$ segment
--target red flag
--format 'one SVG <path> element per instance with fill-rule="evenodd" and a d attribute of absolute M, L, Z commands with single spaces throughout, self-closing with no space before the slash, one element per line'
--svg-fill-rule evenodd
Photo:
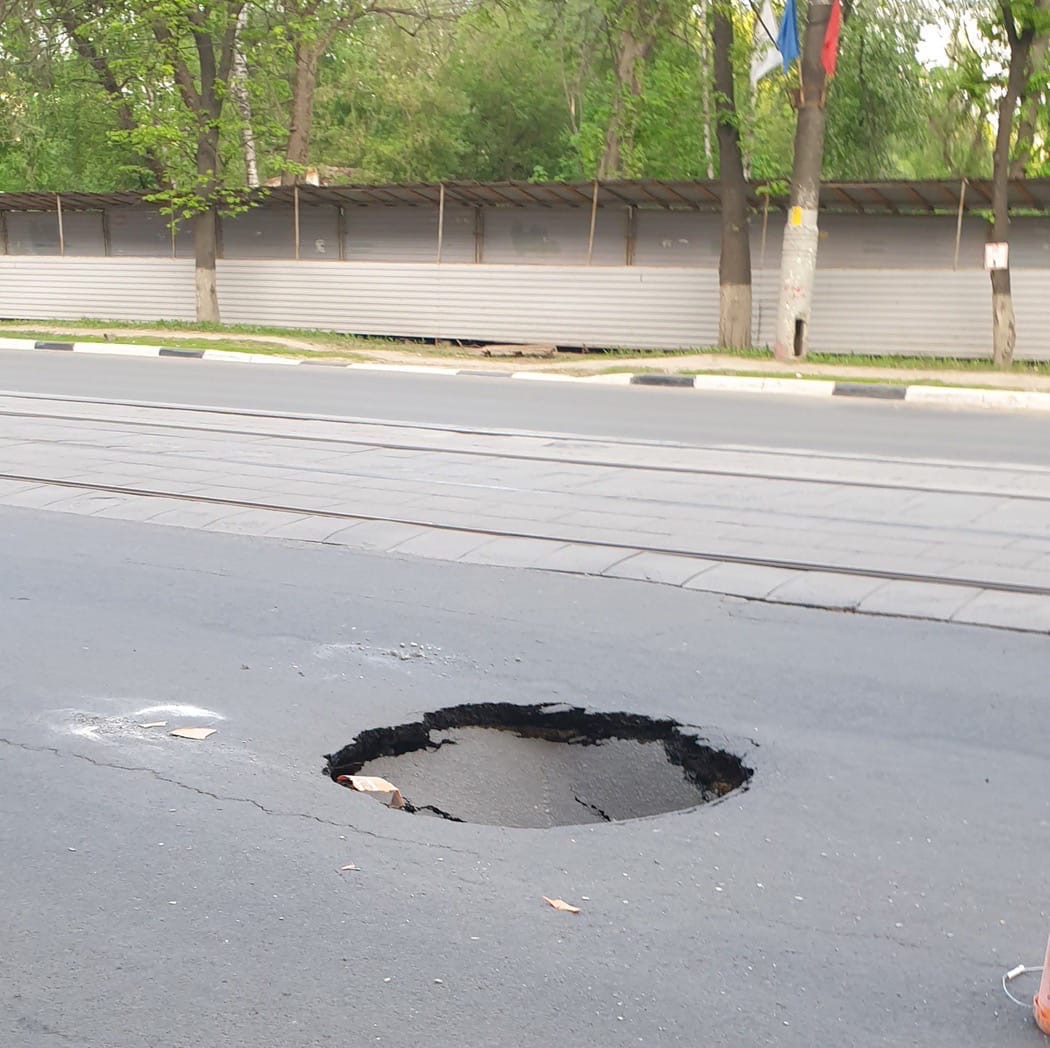
<path fill-rule="evenodd" d="M 823 45 L 821 59 L 828 78 L 834 77 L 836 69 L 842 20 L 841 0 L 834 0 Z"/>

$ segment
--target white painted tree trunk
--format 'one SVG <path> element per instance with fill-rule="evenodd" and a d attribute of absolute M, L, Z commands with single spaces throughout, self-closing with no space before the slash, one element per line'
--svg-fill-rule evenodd
<path fill-rule="evenodd" d="M 833 0 L 809 0 L 801 64 L 801 87 L 796 134 L 789 210 L 783 245 L 781 279 L 774 353 L 779 360 L 803 359 L 806 353 L 819 241 L 818 217 L 826 116 L 825 107 L 826 74 L 820 60 Z"/>
<path fill-rule="evenodd" d="M 237 19 L 237 32 L 231 80 L 231 90 L 241 118 L 241 136 L 244 158 L 247 184 L 251 187 L 257 187 L 260 183 L 258 170 L 256 146 L 252 124 L 252 114 L 251 103 L 247 85 L 248 71 L 242 43 L 242 35 L 248 19 L 248 7 L 243 7 Z"/>

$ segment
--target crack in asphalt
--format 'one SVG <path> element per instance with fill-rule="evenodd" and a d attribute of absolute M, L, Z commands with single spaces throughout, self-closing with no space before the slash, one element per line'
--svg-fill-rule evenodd
<path fill-rule="evenodd" d="M 161 775 L 149 768 L 122 765 L 99 761 L 86 755 L 47 746 L 28 744 L 0 736 L 0 743 L 30 752 L 48 753 L 61 758 L 69 757 L 85 761 L 97 767 L 116 770 L 146 772 L 159 781 L 214 799 L 250 804 L 268 815 L 301 818 L 342 829 L 350 829 L 363 835 L 390 842 L 419 845 L 429 848 L 435 848 L 481 858 L 480 852 L 386 836 L 358 828 L 352 824 L 335 822 L 304 813 L 274 811 L 249 798 L 232 797 L 216 794 Z M 874 939 L 891 943 L 909 951 L 936 953 L 941 948 L 934 943 L 914 941 L 883 932 L 842 927 L 824 927 L 809 921 L 795 921 L 785 917 L 768 915 L 762 918 L 766 926 L 842 939 L 868 941 Z M 693 898 L 692 903 L 713 916 L 730 916 L 746 920 L 755 917 L 755 913 L 745 908 L 718 904 L 699 898 Z M 72 1040 L 71 1036 L 41 1025 L 41 1032 L 67 1040 Z M 30 1017 L 21 1017 L 17 1020 L 23 1025 L 34 1020 Z M 593 807 L 577 797 L 581 804 Z M 787 950 L 791 954 L 802 952 Z"/>
<path fill-rule="evenodd" d="M 0 743 L 30 752 L 48 753 L 60 758 L 71 758 L 84 761 L 96 767 L 114 770 L 144 773 L 159 781 L 217 801 L 247 804 L 270 816 L 304 819 L 339 829 L 347 829 L 364 836 L 388 842 L 440 849 L 446 851 L 481 858 L 481 854 L 475 850 L 459 848 L 443 844 L 417 841 L 385 835 L 350 824 L 327 819 L 309 813 L 281 811 L 269 808 L 252 798 L 218 794 L 163 775 L 150 767 L 130 766 L 98 760 L 85 754 L 50 746 L 28 744 L 0 736 Z"/>
<path fill-rule="evenodd" d="M 78 1035 L 67 1034 L 30 1015 L 22 1013 L 15 1016 L 16 1023 L 26 1030 L 36 1033 L 42 1033 L 46 1036 L 56 1038 L 70 1044 L 81 1045 L 88 1045 L 88 1042 Z M 22 996 L 15 994 L 16 998 Z"/>
<path fill-rule="evenodd" d="M 413 807 L 414 812 L 428 811 L 436 815 L 445 820 L 458 823 L 464 823 L 465 820 L 455 816 L 431 804 L 427 804 Z"/>
<path fill-rule="evenodd" d="M 580 798 L 577 794 L 573 793 L 573 797 L 576 802 L 594 812 L 605 822 L 613 822 L 612 818 L 607 813 L 597 806 Z"/>

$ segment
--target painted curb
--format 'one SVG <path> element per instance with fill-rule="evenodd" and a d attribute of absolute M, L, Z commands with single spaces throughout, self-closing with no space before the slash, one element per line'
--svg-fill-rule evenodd
<path fill-rule="evenodd" d="M 326 366 L 351 370 L 436 376 L 461 376 L 575 384 L 660 387 L 715 392 L 780 394 L 817 398 L 842 397 L 983 410 L 1050 412 L 1050 393 L 974 388 L 884 384 L 813 379 L 646 373 L 619 373 L 583 376 L 537 372 L 511 372 L 495 369 L 373 363 L 344 363 L 318 359 L 295 359 L 267 354 L 122 343 L 71 342 L 0 338 L 0 349 L 57 351 L 81 354 L 187 359 L 247 364 Z"/>

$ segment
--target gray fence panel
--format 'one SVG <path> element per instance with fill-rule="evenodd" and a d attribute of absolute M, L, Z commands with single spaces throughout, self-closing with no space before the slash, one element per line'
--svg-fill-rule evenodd
<path fill-rule="evenodd" d="M 1010 231 L 1010 262 L 1015 271 L 1027 269 L 1039 269 L 1050 270 L 1050 219 L 1030 216 L 1012 219 Z M 1045 294 L 1050 295 L 1050 287 L 1044 289 Z"/>
<path fill-rule="evenodd" d="M 66 212 L 63 217 L 63 230 L 64 250 L 66 255 L 86 257 L 105 255 L 105 246 L 103 232 L 102 212 Z"/>
<path fill-rule="evenodd" d="M 1017 321 L 1017 358 L 1031 360 L 1050 360 L 1050 261 L 1045 269 L 1020 269 L 1012 274 L 1012 285 Z M 985 300 L 989 313 L 991 313 L 991 297 L 990 282 L 986 276 L 984 283 Z M 985 353 L 989 352 L 986 346 Z"/>
<path fill-rule="evenodd" d="M 900 272 L 856 269 L 818 272 L 809 335 L 809 349 L 814 352 L 987 358 L 991 353 L 992 321 L 990 281 L 986 273 L 976 270 L 954 272 L 935 270 Z M 1014 303 L 1017 320 L 1017 359 L 1050 359 L 1050 270 L 1020 270 L 1013 274 Z M 779 273 L 769 270 L 755 274 L 753 335 L 756 346 L 772 346 L 775 336 Z"/>
<path fill-rule="evenodd" d="M 720 217 L 715 214 L 638 210 L 636 218 L 635 264 L 643 266 L 693 266 L 701 268 L 718 267 L 720 251 Z"/>
<path fill-rule="evenodd" d="M 574 210 L 560 210 L 537 207 L 486 209 L 484 216 L 484 262 L 494 264 L 537 264 L 557 266 L 582 265 L 587 262 L 590 227 L 590 210 L 584 207 Z M 624 266 L 626 258 L 627 209 L 599 209 L 596 218 L 592 264 L 600 266 Z"/>
<path fill-rule="evenodd" d="M 958 226 L 956 217 L 948 215 L 913 215 L 905 216 L 825 214 L 820 217 L 820 241 L 817 264 L 819 269 L 928 270 L 952 271 Z M 1013 268 L 1050 268 L 1050 219 L 1023 215 L 1011 221 L 1011 264 Z M 958 270 L 984 270 L 984 247 L 988 239 L 988 224 L 982 219 L 968 215 L 963 222 L 959 244 Z M 782 214 L 769 216 L 767 235 L 766 268 L 779 266 L 785 219 Z M 761 222 L 760 217 L 752 219 L 752 250 L 757 267 Z M 717 225 L 714 234 L 717 243 Z"/>
<path fill-rule="evenodd" d="M 76 319 L 87 318 L 148 321 L 161 319 L 194 320 L 194 264 L 189 260 L 124 259 L 106 258 L 39 258 L 0 256 L 0 316 L 11 318 Z"/>
<path fill-rule="evenodd" d="M 11 212 L 7 214 L 8 252 L 14 255 L 60 255 L 61 249 L 57 212 Z M 105 253 L 101 212 L 64 212 L 62 225 L 65 254 L 71 256 L 100 256 Z"/>
<path fill-rule="evenodd" d="M 868 270 L 818 271 L 810 329 L 810 349 L 819 352 L 903 353 L 911 346 L 921 346 L 923 353 L 946 356 L 986 355 L 991 344 L 991 306 L 988 280 L 983 271 L 968 270 L 957 273 L 939 271 L 914 271 L 909 274 Z"/>
<path fill-rule="evenodd" d="M 352 261 L 432 263 L 437 259 L 439 213 L 437 208 L 421 207 L 348 207 L 344 207 L 345 257 Z M 445 210 L 442 250 L 442 261 L 452 263 L 471 263 L 475 258 L 474 209 L 448 204 Z"/>
<path fill-rule="evenodd" d="M 333 206 L 301 206 L 299 219 L 300 257 L 304 259 L 335 261 L 339 261 L 339 234 L 338 209 Z M 294 223 L 294 216 L 290 214 L 289 219 Z"/>
<path fill-rule="evenodd" d="M 60 251 L 57 218 L 56 213 L 40 212 L 9 212 L 7 216 L 8 252 L 13 255 L 59 255 Z"/>
<path fill-rule="evenodd" d="M 170 257 L 172 252 L 170 219 L 157 210 L 141 207 L 118 207 L 107 210 L 110 235 L 110 254 L 117 257 L 144 257 L 161 258 Z M 189 258 L 193 256 L 192 232 L 187 222 L 176 227 L 176 252 L 178 257 Z"/>
<path fill-rule="evenodd" d="M 312 327 L 374 335 L 555 342 L 559 344 L 651 348 L 704 347 L 716 342 L 718 323 L 717 272 L 713 269 L 661 267 L 603 267 L 361 263 L 225 260 L 219 262 L 218 281 L 223 317 L 227 322 Z M 991 343 L 991 297 L 988 276 L 978 271 L 913 270 L 904 272 L 848 269 L 818 273 L 810 337 L 812 351 L 988 357 Z M 0 317 L 193 320 L 194 285 L 192 261 L 121 258 L 57 258 L 0 256 Z M 1030 269 L 1013 273 L 1019 359 L 1050 359 L 1050 270 Z M 775 269 L 755 273 L 755 344 L 768 345 L 774 337 L 779 276 Z"/>
<path fill-rule="evenodd" d="M 306 263 L 251 263 L 226 260 L 219 266 L 219 287 L 223 318 L 228 322 L 304 326 L 376 335 L 552 342 L 568 345 L 636 346 L 668 348 L 711 344 L 717 335 L 718 315 L 717 276 L 710 271 L 636 268 L 369 264 L 348 263 L 339 267 Z"/>
<path fill-rule="evenodd" d="M 820 240 L 818 254 L 818 268 L 830 270 L 851 269 L 892 270 L 952 270 L 958 222 L 953 216 L 873 216 L 829 214 L 820 216 Z M 983 270 L 987 224 L 978 219 L 969 218 L 964 221 L 960 242 L 959 269 Z M 776 227 L 777 250 L 775 258 L 779 261 L 784 225 L 784 216 L 778 216 Z"/>
<path fill-rule="evenodd" d="M 294 237 L 292 208 L 259 207 L 235 216 L 224 217 L 220 220 L 222 252 L 224 258 L 267 259 L 294 259 Z"/>
<path fill-rule="evenodd" d="M 828 214 L 822 215 L 819 269 L 951 270 L 955 254 L 956 220 L 952 215 L 889 216 Z M 565 210 L 537 208 L 485 208 L 483 261 L 494 264 L 585 264 L 590 216 L 588 208 Z M 351 260 L 428 263 L 436 259 L 438 215 L 436 207 L 346 207 L 344 253 Z M 712 268 L 718 266 L 720 217 L 716 214 L 639 209 L 636 213 L 634 263 L 641 266 Z M 295 259 L 293 208 L 266 204 L 222 221 L 223 251 L 228 258 Z M 148 207 L 109 208 L 110 254 L 119 257 L 171 257 L 169 219 Z M 55 212 L 12 212 L 7 215 L 9 254 L 59 255 L 58 222 Z M 304 204 L 300 210 L 300 251 L 303 258 L 333 261 L 339 257 L 337 208 Z M 1050 219 L 1026 216 L 1014 219 L 1011 231 L 1012 268 L 1050 268 Z M 593 262 L 600 265 L 622 265 L 626 260 L 627 210 L 614 207 L 598 211 Z M 475 210 L 449 203 L 446 213 L 442 259 L 451 263 L 470 263 L 475 258 Z M 105 254 L 100 212 L 64 212 L 66 254 L 87 256 Z M 762 249 L 762 215 L 751 217 L 752 256 L 756 269 L 778 266 L 785 218 L 776 212 L 769 216 L 764 256 Z M 981 218 L 964 219 L 959 255 L 959 270 L 982 270 L 988 226 Z M 192 257 L 192 234 L 189 221 L 177 227 L 177 256 Z"/>
<path fill-rule="evenodd" d="M 819 269 L 934 269 L 951 270 L 954 261 L 957 221 L 952 216 L 874 216 L 829 214 L 820 217 Z M 638 210 L 635 257 L 637 265 L 718 267 L 720 252 L 720 218 L 717 214 Z M 1018 219 L 1013 225 L 1014 265 L 1049 264 L 1039 259 L 1050 254 L 1044 243 L 1050 236 L 1050 221 Z M 968 218 L 964 223 L 960 244 L 959 269 L 983 270 L 987 225 L 981 219 Z M 779 264 L 785 221 L 781 212 L 768 215 L 764 268 L 776 268 Z M 762 259 L 762 215 L 753 216 L 750 225 L 752 258 L 756 270 Z"/>
<path fill-rule="evenodd" d="M 264 206 L 250 209 L 238 215 L 221 218 L 223 257 L 231 259 L 268 259 L 295 260 L 295 215 L 293 206 Z M 299 209 L 300 258 L 338 261 L 338 211 L 334 206 L 304 206 Z"/>

